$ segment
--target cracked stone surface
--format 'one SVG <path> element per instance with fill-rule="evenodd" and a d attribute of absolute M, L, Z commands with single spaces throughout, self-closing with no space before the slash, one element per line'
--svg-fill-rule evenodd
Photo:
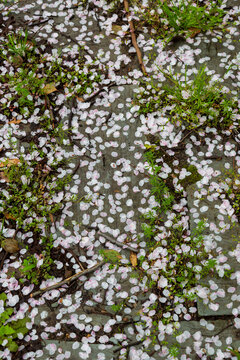
<path fill-rule="evenodd" d="M 61 117 L 61 123 L 69 129 L 69 119 L 72 118 L 73 138 L 77 145 L 66 146 L 66 153 L 71 153 L 71 169 L 79 166 L 67 191 L 78 181 L 77 193 L 81 196 L 89 194 L 92 202 L 71 204 L 64 209 L 64 217 L 56 221 L 55 241 L 62 245 L 67 244 L 76 254 L 79 261 L 91 268 L 98 260 L 99 249 L 116 249 L 123 258 L 120 266 L 109 271 L 107 264 L 93 274 L 98 281 L 97 287 L 88 290 L 87 296 L 83 284 L 92 277 L 81 277 L 73 284 L 76 294 L 67 294 L 67 287 L 57 288 L 58 300 L 54 302 L 54 292 L 46 293 L 37 300 L 29 299 L 27 303 L 34 309 L 34 325 L 40 329 L 43 335 L 40 341 L 42 348 L 24 359 L 56 360 L 69 359 L 122 360 L 117 350 L 127 344 L 136 343 L 140 338 L 135 326 L 143 314 L 143 303 L 148 301 L 151 291 L 143 287 L 130 291 L 134 284 L 131 277 L 134 271 L 130 264 L 130 252 L 112 243 L 98 234 L 96 227 L 122 242 L 129 237 L 131 245 L 141 248 L 137 243 L 138 234 L 143 241 L 141 223 L 142 209 L 147 208 L 150 190 L 149 180 L 143 167 L 144 144 L 147 140 L 141 117 L 130 108 L 140 83 L 133 70 L 139 70 L 139 65 L 131 45 L 126 45 L 114 32 L 106 33 L 109 26 L 94 7 L 87 10 L 71 7 L 74 2 L 68 1 L 70 9 L 62 9 L 64 2 L 23 0 L 14 6 L 13 14 L 18 28 L 26 22 L 38 43 L 47 43 L 57 49 L 80 44 L 92 58 L 100 57 L 102 64 L 108 65 L 108 81 L 114 80 L 115 84 L 103 91 L 104 95 L 99 94 L 91 105 L 85 107 L 81 102 L 64 101 L 68 112 Z M 177 360 L 224 359 L 220 353 L 225 352 L 230 344 L 233 349 L 240 349 L 240 331 L 233 323 L 239 312 L 240 283 L 234 274 L 239 271 L 239 260 L 234 252 L 239 238 L 240 227 L 237 217 L 225 210 L 222 195 L 209 199 L 215 192 L 215 184 L 223 180 L 227 162 L 232 170 L 235 162 L 239 162 L 239 137 L 228 139 L 229 134 L 215 135 L 215 148 L 209 157 L 207 144 L 202 144 L 211 134 L 210 130 L 197 143 L 194 131 L 184 143 L 183 156 L 189 156 L 188 163 L 196 166 L 203 175 L 203 179 L 187 187 L 185 192 L 188 211 L 186 215 L 188 229 L 192 231 L 200 219 L 206 219 L 204 238 L 206 243 L 218 245 L 212 250 L 215 256 L 222 256 L 222 265 L 218 273 L 204 278 L 199 281 L 209 292 L 209 298 L 204 300 L 198 297 L 196 320 L 180 321 L 176 334 L 163 336 L 159 329 L 160 341 L 179 348 Z M 227 67 L 240 51 L 239 24 L 237 29 L 231 28 L 225 33 L 221 41 L 217 39 L 218 33 L 199 34 L 196 38 L 169 44 L 159 55 L 159 45 L 145 51 L 146 44 L 140 45 L 147 71 L 156 63 L 147 57 L 151 52 L 160 57 L 158 63 L 167 58 L 165 66 L 171 65 L 174 70 L 184 72 L 183 63 L 196 70 L 205 62 L 212 73 L 223 79 L 223 85 L 237 93 L 239 86 L 239 69 L 232 69 L 229 76 L 225 75 Z M 157 360 L 172 359 L 167 347 L 149 349 L 145 358 L 140 352 L 141 344 L 130 346 L 129 359 Z M 88 339 L 99 332 L 98 340 L 120 325 L 122 338 L 111 337 L 109 343 L 91 343 Z M 125 292 L 129 293 L 126 302 L 120 312 L 113 311 L 112 305 L 121 303 Z M 238 157 L 226 155 L 225 146 L 227 142 L 233 144 Z M 43 26 L 31 25 L 32 19 L 49 19 Z M 70 276 L 80 269 L 76 260 L 69 260 L 73 266 Z M 231 275 L 223 277 L 224 265 L 233 271 Z M 240 7 L 239 0 L 228 1 L 229 6 Z M 26 150 L 30 143 L 19 141 L 18 148 L 23 146 Z M 174 140 L 179 129 L 173 129 L 171 136 Z M 146 33 L 141 35 L 147 40 L 152 40 Z M 207 207 L 207 211 L 198 212 L 202 207 Z M 237 359 L 229 353 L 226 358 Z M 177 61 L 176 55 L 181 58 L 182 62 Z M 64 220 L 70 220 L 68 224 L 64 225 Z M 232 49 L 228 48 L 231 39 Z M 212 304 L 218 304 L 217 310 Z M 189 73 L 190 78 L 195 71 Z M 75 150 L 75 156 L 70 152 Z M 84 23 L 83 16 L 87 15 Z"/>

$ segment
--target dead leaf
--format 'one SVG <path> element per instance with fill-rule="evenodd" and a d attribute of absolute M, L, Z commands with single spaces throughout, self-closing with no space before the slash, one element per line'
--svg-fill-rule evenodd
<path fill-rule="evenodd" d="M 137 265 L 137 255 L 135 253 L 131 252 L 130 257 L 130 261 L 133 267 L 136 267 Z"/>
<path fill-rule="evenodd" d="M 16 120 L 16 118 L 15 118 L 7 123 L 11 124 L 14 123 L 12 124 L 17 124 L 21 123 L 21 120 Z"/>
<path fill-rule="evenodd" d="M 122 257 L 116 250 L 112 250 L 108 249 L 109 250 L 102 250 L 102 254 L 108 262 L 115 263 L 119 262 L 118 261 L 122 259 Z"/>
<path fill-rule="evenodd" d="M 7 182 L 9 182 L 9 178 L 5 175 L 3 171 L 0 171 L 0 179 L 5 180 Z"/>
<path fill-rule="evenodd" d="M 16 240 L 12 238 L 7 238 L 2 241 L 1 245 L 6 252 L 10 253 L 14 253 L 20 250 L 19 249 L 19 248 L 17 240 Z"/>
<path fill-rule="evenodd" d="M 20 160 L 16 158 L 14 159 L 7 159 L 5 160 L 6 161 L 0 162 L 0 167 L 7 167 L 5 166 L 9 167 L 13 165 L 16 165 L 20 163 Z"/>
<path fill-rule="evenodd" d="M 122 31 L 122 26 L 118 25 L 112 25 L 112 32 L 117 35 L 119 31 Z"/>
<path fill-rule="evenodd" d="M 50 83 L 46 85 L 45 86 L 42 90 L 43 92 L 43 94 L 47 95 L 52 93 L 53 92 L 57 91 L 57 90 L 54 83 Z"/>
<path fill-rule="evenodd" d="M 19 55 L 13 55 L 15 56 L 11 56 L 10 59 L 10 60 L 13 65 L 18 67 L 18 66 L 22 65 L 23 61 L 23 58 Z"/>
<path fill-rule="evenodd" d="M 201 32 L 201 30 L 196 28 L 190 28 L 189 31 L 191 31 L 190 38 L 194 38 L 195 36 Z"/>
<path fill-rule="evenodd" d="M 68 278 L 72 276 L 72 271 L 66 268 L 65 269 L 65 278 Z"/>
<path fill-rule="evenodd" d="M 4 213 L 5 218 L 8 219 L 16 220 L 16 218 L 12 215 L 8 213 Z"/>
<path fill-rule="evenodd" d="M 50 219 L 52 223 L 54 223 L 54 219 L 52 214 L 49 214 Z"/>

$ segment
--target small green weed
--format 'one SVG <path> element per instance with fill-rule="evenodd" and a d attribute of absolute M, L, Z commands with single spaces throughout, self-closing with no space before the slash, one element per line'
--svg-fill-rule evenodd
<path fill-rule="evenodd" d="M 8 37 L 8 43 L 7 41 L 5 45 L 7 48 L 9 53 L 13 55 L 17 55 L 23 58 L 30 52 L 30 53 L 35 49 L 35 45 L 28 40 L 28 32 L 26 29 L 25 34 L 22 30 L 17 34 L 10 34 Z"/>
<path fill-rule="evenodd" d="M 165 212 L 170 209 L 172 204 L 174 200 L 174 196 L 166 185 L 164 181 L 158 175 L 161 170 L 161 166 L 157 165 L 155 161 L 156 159 L 155 149 L 151 147 L 146 146 L 147 150 L 150 150 L 145 152 L 145 157 L 149 165 L 147 169 L 150 177 L 149 181 L 151 185 L 151 192 L 154 196 L 157 202 L 160 204 L 161 212 Z"/>
<path fill-rule="evenodd" d="M 173 356 L 175 359 L 179 354 L 180 350 L 179 349 L 179 344 L 175 345 L 172 345 L 169 349 L 169 355 Z"/>
<path fill-rule="evenodd" d="M 126 302 L 123 301 L 118 304 L 111 305 L 111 309 L 115 312 L 118 312 L 122 310 L 124 306 L 124 303 Z"/>
<path fill-rule="evenodd" d="M 13 308 L 8 307 L 7 308 L 5 304 L 7 300 L 7 296 L 5 293 L 1 293 L 0 296 L 0 346 L 6 347 L 8 348 L 10 352 L 15 352 L 18 350 L 18 346 L 15 340 L 18 336 L 19 334 L 23 334 L 23 335 L 27 334 L 29 330 L 27 329 L 26 324 L 29 320 L 29 318 L 20 319 L 15 321 L 11 321 L 10 318 L 13 313 Z"/>
<path fill-rule="evenodd" d="M 231 354 L 232 355 L 238 359 L 236 360 L 240 360 L 240 352 L 237 350 L 233 350 L 235 349 L 228 348 L 227 351 L 229 351 Z"/>
<path fill-rule="evenodd" d="M 22 69 L 17 73 L 13 75 L 6 75 L 9 83 L 9 87 L 15 91 L 17 95 L 17 100 L 19 105 L 20 113 L 23 114 L 32 114 L 35 107 L 34 98 L 42 94 L 42 90 L 43 86 L 47 79 L 42 78 L 38 78 L 37 73 L 37 68 L 35 65 L 30 71 L 26 69 Z"/>

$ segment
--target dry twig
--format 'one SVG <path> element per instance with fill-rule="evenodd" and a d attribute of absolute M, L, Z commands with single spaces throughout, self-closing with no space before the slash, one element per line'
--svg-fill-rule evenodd
<path fill-rule="evenodd" d="M 40 291 L 35 291 L 37 292 L 31 294 L 30 297 L 34 297 L 39 295 L 47 291 L 57 288 L 74 280 L 83 275 L 89 274 L 90 273 L 94 271 L 98 268 L 102 266 L 105 262 L 106 261 L 101 261 L 92 267 L 83 271 L 81 271 L 71 276 L 66 279 L 48 287 L 38 290 Z"/>
<path fill-rule="evenodd" d="M 131 36 L 133 45 L 136 51 L 139 63 L 142 71 L 144 75 L 148 75 L 147 74 L 142 58 L 141 52 L 138 46 L 134 29 L 134 26 L 132 20 L 129 19 L 130 16 L 129 11 L 129 7 L 128 0 L 124 0 L 124 6 L 126 13 L 127 17 L 130 27 Z"/>
<path fill-rule="evenodd" d="M 104 237 L 109 241 L 123 248 L 125 248 L 132 251 L 136 253 L 138 253 L 138 250 L 124 243 L 122 243 L 114 239 L 110 236 L 107 234 L 103 234 L 105 233 L 98 232 L 98 234 Z"/>

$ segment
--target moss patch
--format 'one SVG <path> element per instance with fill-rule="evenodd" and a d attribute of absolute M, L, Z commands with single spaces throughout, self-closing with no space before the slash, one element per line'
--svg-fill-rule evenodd
<path fill-rule="evenodd" d="M 179 180 L 179 182 L 184 188 L 184 189 L 189 185 L 195 184 L 196 182 L 201 180 L 202 178 L 202 177 L 199 173 L 197 169 L 194 165 L 190 165 L 187 167 L 187 171 L 192 173 L 183 179 L 181 180 Z"/>

